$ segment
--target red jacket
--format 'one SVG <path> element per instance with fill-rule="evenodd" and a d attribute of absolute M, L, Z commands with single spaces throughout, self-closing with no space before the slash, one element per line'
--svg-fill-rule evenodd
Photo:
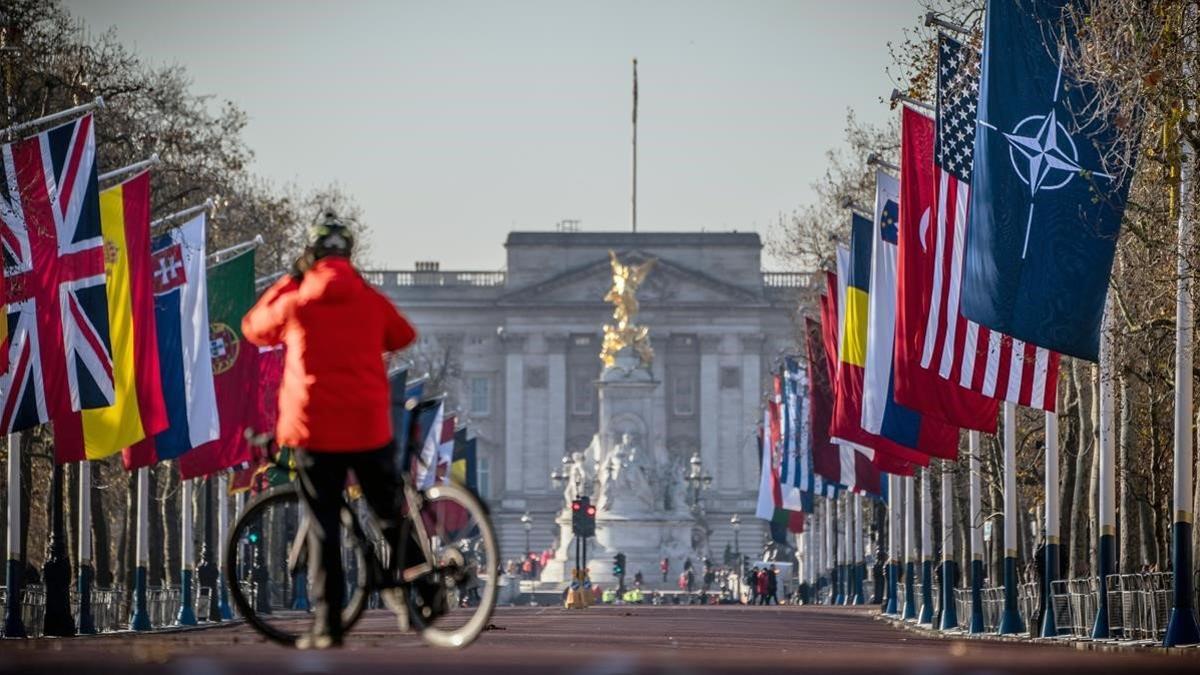
<path fill-rule="evenodd" d="M 415 340 L 415 330 L 386 297 L 367 284 L 345 258 L 331 257 L 318 260 L 299 283 L 287 275 L 267 290 L 243 319 L 242 328 L 246 339 L 259 346 L 286 345 L 285 365 L 279 395 L 279 416 L 276 434 L 279 445 L 318 451 L 339 452 L 372 450 L 387 444 L 393 437 L 390 409 L 390 390 L 382 353 L 403 349 Z"/>

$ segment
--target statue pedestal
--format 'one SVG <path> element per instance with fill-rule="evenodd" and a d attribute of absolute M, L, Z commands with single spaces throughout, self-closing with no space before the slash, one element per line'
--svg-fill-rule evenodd
<path fill-rule="evenodd" d="M 590 461 L 595 461 L 595 470 L 580 492 L 591 496 L 591 503 L 597 506 L 596 536 L 588 541 L 586 566 L 593 582 L 608 586 L 617 582 L 612 572 L 613 558 L 618 552 L 626 555 L 626 587 L 632 586 L 636 572 L 642 573 L 647 588 L 674 589 L 685 560 L 690 559 L 699 576 L 702 565 L 701 553 L 693 550 L 693 533 L 698 524 L 684 504 L 682 468 L 669 465 L 662 431 L 655 420 L 655 392 L 660 384 L 632 349 L 626 348 L 617 354 L 613 365 L 605 368 L 596 384 L 599 404 L 599 430 Z M 575 563 L 575 542 L 571 530 L 571 512 L 565 507 L 556 518 L 561 530 L 555 557 L 540 575 L 543 582 L 569 583 Z M 667 581 L 663 582 L 659 562 L 668 557 L 670 569 Z M 566 498 L 576 493 L 570 488 Z"/>
<path fill-rule="evenodd" d="M 643 575 L 645 587 L 656 589 L 677 589 L 677 580 L 686 559 L 690 558 L 697 573 L 697 585 L 702 568 L 702 558 L 690 548 L 695 521 L 688 516 L 679 514 L 644 514 L 631 517 L 601 514 L 597 517 L 597 536 L 588 540 L 587 559 L 586 564 L 593 582 L 607 586 L 617 583 L 612 571 L 614 557 L 618 552 L 626 555 L 626 587 L 632 587 L 635 574 L 640 571 Z M 571 518 L 565 508 L 556 520 L 560 527 L 561 534 L 554 559 L 547 564 L 539 579 L 544 582 L 563 583 L 569 582 L 575 563 L 575 542 L 571 532 Z M 660 562 L 664 556 L 671 562 L 667 583 L 662 582 Z"/>

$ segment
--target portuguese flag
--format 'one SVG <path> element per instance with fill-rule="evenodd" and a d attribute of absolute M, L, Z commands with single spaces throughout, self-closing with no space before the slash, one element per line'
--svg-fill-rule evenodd
<path fill-rule="evenodd" d="M 255 253 L 251 250 L 207 269 L 207 281 L 212 367 L 220 424 L 220 436 L 215 440 L 196 447 L 179 458 L 180 473 L 183 479 L 205 476 L 251 461 L 250 449 L 244 437 L 244 429 L 257 423 L 257 407 L 251 403 L 259 400 L 258 369 L 259 349 L 244 340 L 241 330 L 242 319 L 255 302 L 255 286 L 254 281 Z"/>

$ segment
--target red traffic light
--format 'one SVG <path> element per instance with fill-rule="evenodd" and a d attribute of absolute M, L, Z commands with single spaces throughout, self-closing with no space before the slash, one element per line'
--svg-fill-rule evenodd
<path fill-rule="evenodd" d="M 576 501 L 572 503 L 572 510 L 577 511 L 581 508 L 581 504 L 577 501 Z"/>
<path fill-rule="evenodd" d="M 587 515 L 593 517 L 595 516 L 596 512 L 596 508 L 593 506 L 589 506 L 587 510 Z"/>

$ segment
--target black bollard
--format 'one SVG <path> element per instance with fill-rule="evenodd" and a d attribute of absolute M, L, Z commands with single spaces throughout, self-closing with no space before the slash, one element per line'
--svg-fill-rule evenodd
<path fill-rule="evenodd" d="M 76 635 L 76 630 L 70 602 L 71 568 L 66 546 L 66 538 L 62 500 L 63 469 L 61 464 L 56 463 L 52 472 L 51 495 L 51 511 L 52 529 L 47 548 L 48 554 L 42 570 L 46 593 L 46 604 L 43 633 L 49 636 L 67 637 Z"/>
<path fill-rule="evenodd" d="M 213 544 L 213 498 L 211 477 L 206 477 L 203 482 L 204 490 L 203 507 L 204 511 L 203 526 L 203 537 L 199 563 L 197 567 L 197 577 L 200 587 L 209 589 L 208 613 L 208 620 L 214 622 L 222 621 L 219 605 L 219 590 L 218 586 L 219 574 L 217 565 L 213 558 L 215 550 Z"/>

